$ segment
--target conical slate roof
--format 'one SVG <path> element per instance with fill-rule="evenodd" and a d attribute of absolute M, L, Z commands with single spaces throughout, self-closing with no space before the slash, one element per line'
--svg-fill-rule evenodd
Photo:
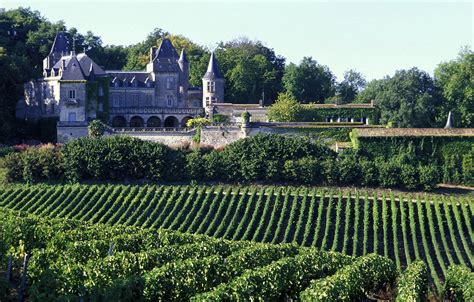
<path fill-rule="evenodd" d="M 453 116 L 451 111 L 449 111 L 449 112 L 446 124 L 444 128 L 448 129 L 450 128 L 454 128 L 454 121 Z"/>
<path fill-rule="evenodd" d="M 184 48 L 182 50 L 179 58 L 179 62 L 189 63 L 189 62 L 186 55 Z"/>
<path fill-rule="evenodd" d="M 50 54 L 55 53 L 59 53 L 63 55 L 65 55 L 69 53 L 69 44 L 70 44 L 67 36 L 65 32 L 61 31 L 62 32 L 58 32 L 55 38 L 51 49 Z"/>
<path fill-rule="evenodd" d="M 219 79 L 223 78 L 223 77 L 220 71 L 217 61 L 213 52 L 212 51 L 210 58 L 207 70 L 203 78 L 204 79 Z"/>

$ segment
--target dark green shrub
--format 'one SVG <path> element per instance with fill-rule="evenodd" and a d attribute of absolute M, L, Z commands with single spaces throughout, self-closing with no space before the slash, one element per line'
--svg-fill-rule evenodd
<path fill-rule="evenodd" d="M 193 151 L 187 154 L 186 155 L 186 169 L 185 167 L 186 175 L 191 179 L 197 180 L 199 179 L 203 179 L 207 178 L 206 171 L 206 159 L 200 151 Z"/>
<path fill-rule="evenodd" d="M 205 174 L 207 179 L 210 180 L 221 180 L 223 176 L 224 170 L 224 165 L 223 167 L 221 152 L 216 151 L 212 151 L 210 152 L 203 155 L 203 156 L 205 168 Z"/>
<path fill-rule="evenodd" d="M 391 159 L 386 162 L 382 159 L 377 159 L 377 165 L 379 168 L 379 182 L 381 186 L 386 187 L 395 187 L 400 186 L 401 182 L 400 177 L 400 168 L 399 163 L 395 159 Z"/>
<path fill-rule="evenodd" d="M 379 174 L 378 169 L 375 163 L 372 161 L 365 159 L 361 159 L 359 162 L 360 167 L 361 171 L 361 184 L 365 186 L 374 186 L 378 185 L 379 181 Z"/>
<path fill-rule="evenodd" d="M 321 169 L 323 177 L 323 181 L 327 184 L 333 185 L 338 183 L 339 177 L 339 170 L 337 164 L 335 160 L 330 158 L 326 158 L 328 159 L 323 160 L 321 164 Z"/>
<path fill-rule="evenodd" d="M 445 297 L 454 301 L 474 301 L 474 273 L 467 267 L 459 265 L 449 266 L 446 274 L 445 287 Z"/>
<path fill-rule="evenodd" d="M 400 167 L 400 178 L 402 183 L 405 188 L 410 189 L 414 189 L 418 187 L 419 185 L 419 179 L 418 172 L 416 168 L 410 164 L 402 164 Z"/>
<path fill-rule="evenodd" d="M 6 171 L 6 177 L 7 181 L 21 181 L 31 183 L 42 181 L 58 179 L 62 177 L 63 173 L 63 168 L 62 153 L 53 145 L 44 145 L 37 147 L 31 147 L 27 148 L 23 151 L 16 153 L 12 153 L 6 156 L 3 164 Z"/>
<path fill-rule="evenodd" d="M 310 157 L 306 157 L 296 160 L 289 160 L 285 161 L 284 166 L 284 174 L 286 180 L 306 184 L 313 184 L 317 183 L 321 181 L 320 172 L 321 168 L 316 160 Z"/>
<path fill-rule="evenodd" d="M 434 189 L 439 181 L 439 175 L 437 166 L 433 165 L 425 165 L 423 166 L 419 166 L 418 171 L 419 171 L 420 183 L 424 190 L 430 191 L 430 190 Z"/>
<path fill-rule="evenodd" d="M 285 160 L 297 160 L 308 156 L 320 161 L 325 158 L 334 158 L 334 153 L 328 148 L 320 144 L 312 142 L 309 139 L 300 137 L 287 137 L 275 134 L 271 135 L 259 134 L 258 135 L 237 141 L 227 146 L 222 153 L 223 160 L 227 173 L 227 179 L 232 180 L 243 180 L 247 181 L 276 179 L 274 169 L 279 166 L 283 167 Z M 266 173 L 271 170 L 270 177 Z M 281 163 L 278 165 L 274 161 Z"/>
<path fill-rule="evenodd" d="M 105 130 L 105 125 L 99 120 L 94 120 L 89 124 L 88 129 L 88 133 L 90 137 L 96 138 L 100 137 L 104 134 Z"/>
<path fill-rule="evenodd" d="M 359 184 L 361 179 L 361 168 L 359 164 L 359 160 L 353 153 L 347 152 L 349 153 L 343 153 L 339 158 L 337 164 L 338 174 L 340 183 L 346 185 L 352 185 Z"/>
<path fill-rule="evenodd" d="M 397 302 L 414 301 L 425 301 L 428 290 L 428 286 L 429 282 L 428 277 L 428 269 L 425 263 L 419 260 L 412 263 L 405 269 L 398 280 L 398 284 L 396 300 Z"/>
<path fill-rule="evenodd" d="M 183 170 L 185 162 L 182 152 L 177 150 L 172 150 L 163 144 L 145 141 L 135 138 L 123 136 L 113 136 L 94 139 L 87 137 L 78 139 L 64 145 L 63 150 L 64 158 L 65 174 L 68 180 L 73 181 L 78 181 L 84 179 L 110 180 L 121 179 L 139 179 L 162 180 L 174 179 L 179 176 L 183 176 L 181 172 Z"/>
<path fill-rule="evenodd" d="M 13 147 L 7 146 L 0 146 L 0 158 L 3 157 L 5 157 L 7 155 L 15 152 L 15 149 Z"/>

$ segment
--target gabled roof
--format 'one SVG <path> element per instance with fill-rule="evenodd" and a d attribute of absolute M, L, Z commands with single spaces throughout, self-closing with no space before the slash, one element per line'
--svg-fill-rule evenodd
<path fill-rule="evenodd" d="M 54 70 L 58 70 L 62 68 L 63 62 L 64 61 L 65 70 L 63 70 L 61 80 L 87 80 L 91 75 L 92 71 L 93 77 L 106 75 L 105 71 L 84 53 L 82 53 L 76 56 L 73 51 L 71 54 L 66 56 L 62 56 L 61 58 L 53 67 Z M 55 73 L 58 74 L 58 72 Z"/>
<path fill-rule="evenodd" d="M 61 31 L 57 33 L 51 48 L 50 54 L 55 53 L 59 53 L 63 55 L 67 55 L 69 52 L 69 46 L 70 44 L 67 36 L 65 32 Z"/>
<path fill-rule="evenodd" d="M 80 63 L 75 55 L 70 55 L 72 56 L 68 56 L 68 58 L 65 63 L 65 67 L 62 72 L 61 80 L 68 80 L 73 81 L 80 80 L 84 80 L 87 78 L 86 77 Z M 62 60 L 61 59 L 59 63 L 60 65 Z"/>
<path fill-rule="evenodd" d="M 211 54 L 207 70 L 204 76 L 203 75 L 203 79 L 219 79 L 223 78 L 222 74 L 221 73 L 216 59 L 214 53 L 211 53 Z"/>

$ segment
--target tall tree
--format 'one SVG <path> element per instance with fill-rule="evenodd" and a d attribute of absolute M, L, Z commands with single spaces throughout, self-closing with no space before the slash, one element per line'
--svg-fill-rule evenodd
<path fill-rule="evenodd" d="M 344 73 L 344 80 L 339 83 L 337 89 L 338 94 L 339 94 L 341 99 L 343 103 L 353 102 L 358 94 L 364 89 L 366 85 L 366 81 L 364 77 L 361 73 L 351 69 L 345 72 Z"/>
<path fill-rule="evenodd" d="M 462 49 L 456 60 L 439 64 L 435 71 L 435 83 L 443 97 L 443 101 L 439 107 L 436 118 L 440 125 L 445 123 L 449 111 L 453 111 L 455 125 L 462 127 L 474 127 L 474 52 L 468 48 Z"/>
<path fill-rule="evenodd" d="M 286 91 L 299 101 L 303 103 L 308 103 L 312 102 L 319 103 L 323 103 L 325 99 L 334 95 L 335 91 L 335 78 L 327 66 L 318 64 L 315 60 L 310 57 L 304 57 L 299 65 L 290 64 L 286 67 L 282 81 Z"/>
<path fill-rule="evenodd" d="M 284 58 L 275 54 L 274 50 L 267 47 L 260 41 L 253 41 L 246 38 L 241 38 L 224 43 L 221 42 L 215 52 L 222 72 L 225 78 L 225 98 L 227 102 L 244 103 L 256 103 L 264 97 L 266 104 L 270 104 L 276 99 L 278 94 L 282 89 L 281 80 L 283 75 L 285 62 Z"/>
<path fill-rule="evenodd" d="M 416 68 L 408 70 L 402 70 L 398 71 L 391 77 L 388 76 L 381 80 L 376 80 L 369 82 L 365 90 L 359 94 L 359 100 L 373 100 L 380 110 L 381 117 L 379 122 L 384 123 L 392 122 L 396 127 L 430 127 L 436 125 L 435 118 L 435 110 L 439 103 L 439 98 L 436 93 L 433 80 L 427 73 Z"/>

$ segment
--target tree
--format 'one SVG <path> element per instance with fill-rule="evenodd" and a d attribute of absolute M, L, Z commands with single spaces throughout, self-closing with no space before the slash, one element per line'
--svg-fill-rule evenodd
<path fill-rule="evenodd" d="M 264 98 L 266 104 L 272 103 L 277 97 L 282 88 L 281 80 L 283 75 L 285 60 L 284 58 L 275 54 L 274 50 L 267 47 L 260 41 L 253 41 L 246 38 L 241 38 L 224 43 L 221 42 L 215 52 L 222 72 L 225 78 L 225 98 L 227 102 L 248 103 L 255 103 Z"/>
<path fill-rule="evenodd" d="M 293 122 L 298 121 L 300 114 L 302 110 L 302 105 L 297 101 L 288 93 L 280 93 L 275 103 L 269 107 L 268 112 L 268 117 L 270 121 L 279 122 Z"/>
<path fill-rule="evenodd" d="M 457 59 L 447 62 L 439 64 L 435 71 L 435 85 L 442 95 L 443 101 L 439 107 L 436 117 L 439 126 L 443 125 L 446 121 L 449 111 L 453 111 L 455 126 L 460 127 L 474 127 L 474 52 L 468 48 L 464 48 L 459 54 Z"/>
<path fill-rule="evenodd" d="M 327 98 L 333 96 L 335 92 L 335 78 L 327 66 L 321 65 L 310 57 L 304 57 L 299 65 L 290 64 L 286 67 L 282 81 L 286 92 L 290 93 L 298 102 L 307 103 L 311 102 L 322 103 Z"/>
<path fill-rule="evenodd" d="M 371 81 L 367 86 L 365 90 L 361 92 L 358 98 L 360 100 L 373 100 L 380 110 L 380 123 L 387 123 L 391 122 L 398 127 L 428 127 L 435 126 L 435 111 L 436 107 L 439 103 L 439 98 L 436 93 L 433 80 L 427 73 L 416 68 L 408 70 L 401 70 L 396 72 L 393 77 L 386 77 L 382 80 Z"/>
<path fill-rule="evenodd" d="M 337 91 L 340 96 L 343 103 L 353 102 L 358 94 L 364 89 L 366 85 L 366 81 L 363 75 L 356 71 L 351 69 L 344 73 L 344 80 L 338 84 Z"/>

